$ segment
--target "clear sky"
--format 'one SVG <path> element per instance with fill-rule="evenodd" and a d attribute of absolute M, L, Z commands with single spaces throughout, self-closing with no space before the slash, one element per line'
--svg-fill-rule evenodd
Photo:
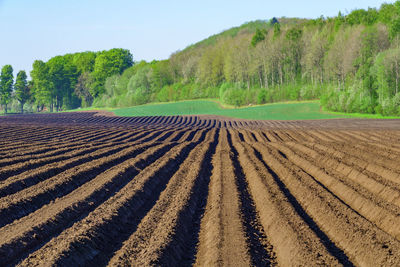
<path fill-rule="evenodd" d="M 102 0 L 0 0 L 0 67 L 6 64 L 12 64 L 15 73 L 22 69 L 29 71 L 34 60 L 39 59 L 46 61 L 53 56 L 72 52 L 105 50 L 113 48 L 125 48 L 130 50 L 135 60 L 167 59 L 172 53 L 200 40 L 234 26 L 238 26 L 245 22 L 260 19 L 268 19 L 281 16 L 294 17 L 315 18 L 321 16 L 335 16 L 340 11 L 346 13 L 358 8 L 379 7 L 384 1 L 372 0 L 304 0 L 300 1 L 292 0 L 204 0 L 200 1 L 188 0 Z M 390 3 L 395 1 L 385 1 Z"/>

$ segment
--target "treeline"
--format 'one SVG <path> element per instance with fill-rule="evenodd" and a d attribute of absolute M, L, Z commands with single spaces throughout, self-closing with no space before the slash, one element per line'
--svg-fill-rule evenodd
<path fill-rule="evenodd" d="M 33 69 L 31 73 L 34 101 L 39 110 L 45 106 L 49 107 L 50 111 L 59 110 L 62 108 L 69 109 L 76 108 L 82 106 L 91 106 L 94 98 L 101 96 L 104 92 L 104 85 L 107 78 L 113 75 L 120 74 L 126 69 L 133 65 L 133 61 L 131 53 L 127 50 L 123 49 L 111 49 L 111 50 L 99 52 L 85 52 L 53 57 L 47 62 L 38 60 L 33 63 Z"/>
<path fill-rule="evenodd" d="M 108 107 L 122 107 L 154 102 L 160 102 L 202 98 L 218 98 L 224 103 L 239 106 L 289 100 L 299 100 L 320 99 L 323 106 L 331 111 L 374 113 L 389 115 L 400 115 L 400 1 L 393 4 L 383 4 L 379 9 L 355 10 L 346 15 L 339 13 L 337 17 L 312 19 L 274 18 L 268 21 L 258 21 L 250 22 L 215 35 L 175 53 L 167 60 L 147 62 L 142 61 L 133 64 L 131 52 L 121 49 L 114 49 L 97 53 L 87 52 L 54 57 L 47 62 L 35 61 L 31 75 L 32 81 L 25 83 L 31 96 L 30 101 L 39 111 L 44 109 L 55 110 L 89 106 Z M 7 96 L 14 94 L 17 100 L 16 89 L 14 93 L 1 93 L 3 107 L 6 103 Z M 7 78 L 0 78 L 1 88 L 9 88 L 7 84 Z M 4 70 L 5 77 L 9 71 Z"/>
<path fill-rule="evenodd" d="M 27 76 L 25 71 L 19 71 L 14 82 L 12 66 L 8 65 L 3 66 L 0 77 L 0 99 L 4 110 L 7 114 L 9 104 L 19 102 L 21 112 L 23 112 L 25 104 L 29 104 L 31 110 L 40 112 L 46 109 L 51 112 L 76 108 L 91 106 L 95 98 L 104 94 L 104 85 L 107 78 L 113 75 L 122 74 L 124 70 L 132 66 L 133 62 L 132 55 L 128 50 L 122 49 L 110 49 L 112 50 L 97 52 L 87 52 L 63 55 L 54 57 L 46 62 L 37 59 L 33 64 L 33 68 L 30 74 L 31 80 L 27 82 Z"/>
<path fill-rule="evenodd" d="M 280 18 L 267 21 L 257 21 L 245 24 L 209 38 L 172 55 L 168 60 L 139 63 L 128 69 L 121 75 L 115 75 L 105 80 L 105 94 L 94 101 L 96 106 L 126 106 L 155 101 L 169 101 L 199 98 L 220 98 L 224 103 L 240 106 L 250 104 L 258 104 L 286 100 L 297 100 L 320 99 L 323 106 L 332 111 L 372 113 L 400 115 L 400 105 L 399 83 L 400 75 L 400 0 L 393 4 L 383 4 L 379 9 L 355 10 L 349 14 L 328 18 L 321 17 L 313 20 Z"/>
<path fill-rule="evenodd" d="M 248 53 L 254 50 L 250 45 L 251 39 L 254 33 L 261 29 L 266 32 L 271 29 L 278 19 L 274 19 L 270 21 L 256 21 L 247 23 L 210 37 L 181 51 L 176 52 L 167 60 L 147 62 L 141 61 L 125 71 L 122 75 L 115 75 L 107 79 L 105 85 L 105 94 L 94 101 L 95 106 L 121 107 L 142 104 L 149 102 L 162 102 L 203 98 L 220 98 L 223 102 L 240 106 L 245 104 L 258 102 L 256 96 L 261 87 L 256 88 L 254 84 L 249 81 L 247 72 L 249 63 Z M 278 24 L 287 27 L 298 25 L 308 20 L 302 19 L 295 19 L 281 18 Z M 246 84 L 249 90 L 244 90 Z M 240 97 L 245 92 L 246 97 Z"/>

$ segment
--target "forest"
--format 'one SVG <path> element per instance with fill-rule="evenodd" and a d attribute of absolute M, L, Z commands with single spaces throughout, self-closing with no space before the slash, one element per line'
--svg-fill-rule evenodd
<path fill-rule="evenodd" d="M 86 107 L 125 107 L 154 102 L 162 102 L 206 98 L 217 98 L 223 103 L 236 106 L 241 106 L 291 100 L 303 100 L 320 99 L 321 104 L 326 110 L 351 113 L 375 113 L 385 115 L 400 115 L 400 0 L 392 4 L 384 3 L 379 9 L 371 8 L 354 10 L 348 14 L 339 13 L 336 17 L 321 17 L 316 19 L 278 18 L 249 22 L 222 32 L 174 53 L 166 60 L 148 62 L 142 61 L 134 62 L 131 52 L 122 48 L 98 52 L 86 52 L 53 57 L 47 62 L 35 60 L 29 82 L 24 71 L 19 71 L 14 82 L 13 71 L 10 65 L 3 66 L 0 77 L 0 98 L 3 109 L 35 111 L 55 111 Z"/>
<path fill-rule="evenodd" d="M 47 111 L 51 112 L 91 106 L 95 98 L 100 97 L 105 93 L 105 87 L 106 79 L 114 75 L 122 74 L 123 71 L 134 65 L 132 55 L 129 50 L 117 48 L 106 51 L 94 52 L 85 52 L 53 57 L 46 62 L 39 60 L 33 61 L 32 70 L 30 74 L 31 80 L 27 81 L 27 73 L 23 70 L 19 71 L 16 76 L 15 83 L 13 81 L 13 69 L 11 65 L 6 65 L 2 67 L 0 77 L 0 99 L 3 108 L 6 114 L 10 104 L 12 110 L 18 110 L 22 112 L 25 110 L 38 112 Z"/>

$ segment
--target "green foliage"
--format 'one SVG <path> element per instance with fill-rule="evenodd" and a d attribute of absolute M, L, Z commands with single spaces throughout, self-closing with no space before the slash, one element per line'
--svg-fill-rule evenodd
<path fill-rule="evenodd" d="M 238 107 L 245 105 L 247 101 L 246 100 L 247 94 L 246 96 L 246 91 L 245 89 L 231 88 L 227 90 L 226 90 L 222 96 L 222 99 L 223 103 L 224 103 Z"/>
<path fill-rule="evenodd" d="M 93 97 L 90 92 L 90 86 L 92 83 L 92 76 L 87 72 L 83 72 L 78 78 L 78 79 L 75 85 L 74 91 L 75 95 L 81 99 L 82 103 L 82 107 L 88 107 L 92 105 L 93 101 Z"/>
<path fill-rule="evenodd" d="M 334 25 L 336 32 L 343 24 L 344 22 L 345 24 L 345 18 L 339 10 L 338 16 L 334 19 Z"/>
<path fill-rule="evenodd" d="M 302 30 L 299 28 L 293 27 L 295 28 L 291 28 L 287 31 L 285 36 L 288 41 L 293 42 L 298 42 L 302 35 Z"/>
<path fill-rule="evenodd" d="M 393 4 L 392 4 L 385 3 L 381 5 L 379 12 L 379 21 L 388 25 L 389 24 L 390 24 L 393 19 L 397 16 L 397 11 Z"/>
<path fill-rule="evenodd" d="M 266 32 L 265 30 L 257 29 L 256 32 L 253 37 L 251 43 L 252 46 L 254 47 L 260 42 L 264 40 L 265 40 L 265 36 Z"/>
<path fill-rule="evenodd" d="M 164 60 L 162 61 L 153 61 L 151 64 L 151 68 L 150 83 L 152 88 L 161 88 L 166 85 L 172 84 L 173 82 L 173 72 L 170 65 L 168 60 Z"/>
<path fill-rule="evenodd" d="M 281 27 L 279 23 L 278 24 L 274 24 L 274 29 L 273 27 L 274 31 L 274 38 L 276 38 L 280 36 L 281 32 Z"/>
<path fill-rule="evenodd" d="M 13 69 L 11 65 L 6 65 L 2 67 L 0 77 L 0 101 L 3 106 L 4 104 L 5 112 L 6 114 L 7 112 L 7 106 L 11 101 L 11 95 L 13 87 Z"/>
<path fill-rule="evenodd" d="M 15 91 L 15 98 L 20 102 L 21 108 L 21 113 L 23 113 L 23 108 L 24 104 L 31 98 L 30 88 L 28 85 L 26 72 L 24 71 L 19 71 L 17 75 L 16 80 L 14 87 Z"/>
<path fill-rule="evenodd" d="M 396 95 L 400 90 L 400 48 L 393 48 L 380 53 L 376 56 L 374 64 L 371 69 L 371 72 L 374 77 L 376 91 L 378 95 L 378 101 L 381 106 L 384 100 Z"/>
<path fill-rule="evenodd" d="M 93 89 L 92 87 L 91 93 L 94 97 L 101 96 L 104 92 L 104 84 L 107 78 L 111 76 L 116 74 L 120 74 L 126 69 L 133 65 L 133 61 L 132 56 L 129 50 L 121 49 L 112 49 L 107 51 L 103 51 L 96 57 L 93 74 L 94 80 Z"/>
<path fill-rule="evenodd" d="M 150 66 L 146 66 L 146 67 L 140 69 L 131 77 L 127 86 L 127 91 L 132 94 L 133 94 L 138 90 L 147 94 L 151 94 L 151 86 L 149 78 L 149 72 L 151 71 L 151 67 Z"/>
<path fill-rule="evenodd" d="M 81 53 L 77 53 L 73 55 L 73 63 L 76 67 L 78 72 L 81 74 L 85 72 L 89 73 L 92 72 L 93 72 L 96 58 L 96 53 L 94 52 L 85 52 Z"/>
<path fill-rule="evenodd" d="M 257 96 L 257 104 L 263 104 L 271 102 L 270 99 L 271 99 L 270 96 L 269 91 L 268 91 L 264 89 L 260 90 Z"/>
<path fill-rule="evenodd" d="M 50 59 L 46 64 L 48 67 L 48 75 L 50 81 L 53 86 L 51 93 L 52 98 L 51 103 L 51 110 L 53 109 L 52 105 L 55 105 L 57 111 L 61 109 L 64 104 L 66 108 L 69 109 L 75 108 L 74 103 L 74 91 L 75 85 L 79 76 L 78 73 L 77 68 L 72 61 L 72 57 L 61 56 L 57 56 Z"/>
<path fill-rule="evenodd" d="M 377 10 L 373 8 L 368 8 L 368 10 L 360 9 L 355 10 L 351 12 L 347 17 L 346 15 L 346 22 L 350 25 L 354 25 L 361 24 L 368 25 L 366 26 L 372 25 L 377 22 L 379 18 L 379 14 Z"/>
<path fill-rule="evenodd" d="M 393 38 L 397 37 L 400 33 L 400 17 L 399 17 L 395 19 L 393 19 L 390 23 L 390 34 L 391 38 Z"/>
<path fill-rule="evenodd" d="M 33 68 L 30 75 L 31 75 L 33 86 L 32 91 L 34 99 L 35 104 L 39 107 L 50 103 L 51 99 L 54 94 L 52 93 L 53 87 L 52 83 L 49 76 L 49 68 L 43 61 L 37 60 L 33 63 Z"/>
<path fill-rule="evenodd" d="M 94 97 L 98 97 L 100 100 L 95 103 L 102 102 L 100 99 L 105 90 L 105 83 L 107 78 L 114 75 L 119 75 L 125 70 L 133 65 L 132 55 L 128 50 L 122 49 L 111 49 L 111 50 L 99 52 L 85 52 L 53 57 L 48 62 L 38 61 L 34 62 L 31 74 L 32 80 L 32 96 L 37 106 L 38 110 L 48 107 L 50 111 L 75 108 L 81 106 L 90 106 L 94 101 Z M 114 93 L 119 95 L 126 92 L 126 87 L 130 77 L 123 76 L 119 85 L 118 90 Z"/>

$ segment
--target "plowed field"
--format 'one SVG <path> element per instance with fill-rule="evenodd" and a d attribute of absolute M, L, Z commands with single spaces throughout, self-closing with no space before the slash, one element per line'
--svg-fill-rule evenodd
<path fill-rule="evenodd" d="M 188 265 L 207 266 L 318 266 L 400 266 L 400 122 L 395 120 L 375 120 L 249 121 L 209 116 L 117 117 L 88 112 L 0 117 L 0 266 L 79 266 L 83 265 L 102 266 L 184 266 Z"/>

